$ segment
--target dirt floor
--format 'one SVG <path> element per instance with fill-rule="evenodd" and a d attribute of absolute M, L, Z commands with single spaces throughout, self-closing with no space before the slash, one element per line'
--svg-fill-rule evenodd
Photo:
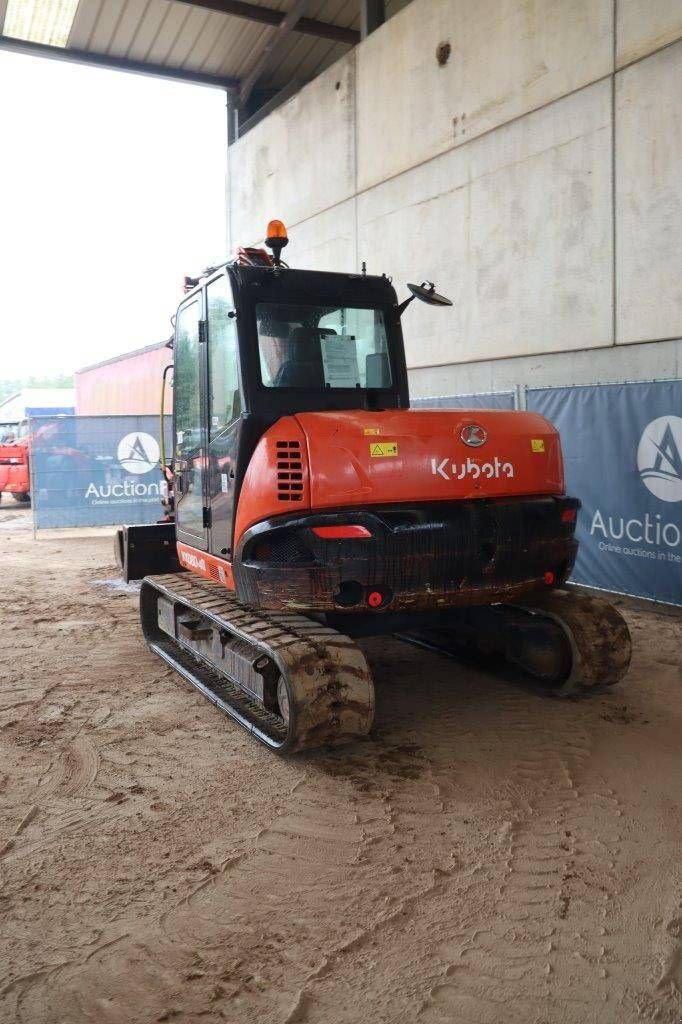
<path fill-rule="evenodd" d="M 28 511 L 0 505 L 0 1021 L 26 1024 L 244 1022 L 479 1024 L 601 1024 L 680 1021 L 682 977 L 682 626 L 679 616 L 628 609 L 636 649 L 629 679 L 616 691 L 585 700 L 559 701 L 391 640 L 365 643 L 377 679 L 378 711 L 372 740 L 340 751 L 285 760 L 267 753 L 146 650 L 137 627 L 136 595 L 102 584 L 115 576 L 110 537 L 32 539 Z"/>

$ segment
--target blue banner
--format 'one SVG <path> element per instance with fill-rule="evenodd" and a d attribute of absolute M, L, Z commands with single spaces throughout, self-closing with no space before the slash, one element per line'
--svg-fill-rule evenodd
<path fill-rule="evenodd" d="M 485 393 L 462 395 L 440 396 L 425 398 L 410 399 L 411 408 L 435 409 L 515 409 L 515 392 L 491 392 Z"/>
<path fill-rule="evenodd" d="M 581 545 L 572 579 L 576 582 L 616 592 L 682 605 L 682 380 L 657 382 L 527 390 L 527 406 L 548 418 L 561 433 L 568 493 L 582 499 L 577 535 Z"/>
<path fill-rule="evenodd" d="M 159 499 L 166 493 L 166 485 L 159 468 L 158 417 L 148 415 L 89 417 L 66 416 L 36 417 L 30 419 L 31 453 L 31 497 L 36 528 L 154 523 L 164 515 Z M 166 417 L 166 443 L 170 452 L 170 417 Z"/>

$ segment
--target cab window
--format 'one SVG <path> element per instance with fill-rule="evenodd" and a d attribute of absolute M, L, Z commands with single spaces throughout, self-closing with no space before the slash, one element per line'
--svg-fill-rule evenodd
<path fill-rule="evenodd" d="M 209 405 L 209 441 L 214 438 L 239 417 L 241 410 L 238 367 L 237 332 L 232 301 L 228 279 L 224 275 L 207 285 Z"/>
<path fill-rule="evenodd" d="M 174 348 L 174 395 L 176 438 L 176 456 L 181 459 L 190 457 L 203 446 L 200 409 L 199 340 L 199 303 L 195 300 L 179 310 L 176 326 Z"/>
<path fill-rule="evenodd" d="M 299 388 L 309 390 L 388 388 L 392 385 L 385 318 L 383 309 L 271 303 L 258 303 L 256 307 L 262 385 L 271 388 Z"/>

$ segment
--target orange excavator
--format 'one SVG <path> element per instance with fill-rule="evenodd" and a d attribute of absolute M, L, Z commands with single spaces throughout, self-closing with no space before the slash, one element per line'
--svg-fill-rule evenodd
<path fill-rule="evenodd" d="M 356 637 L 385 633 L 447 653 L 477 652 L 513 663 L 558 695 L 613 684 L 627 672 L 632 645 L 624 619 L 608 601 L 565 590 L 578 546 L 574 534 L 580 501 L 566 495 L 560 440 L 556 428 L 536 413 L 491 410 L 410 410 L 401 318 L 414 298 L 435 306 L 452 305 L 428 282 L 408 286 L 411 295 L 400 303 L 388 277 L 291 269 L 280 258 L 288 239 L 282 222 L 269 224 L 265 249 L 241 249 L 236 259 L 190 281 L 176 317 L 173 364 L 173 456 L 161 469 L 173 487 L 164 522 L 121 529 L 115 546 L 126 580 L 141 579 L 141 628 L 151 649 L 266 746 L 284 752 L 345 742 L 369 732 L 374 712 L 374 682 Z"/>
<path fill-rule="evenodd" d="M 30 496 L 29 448 L 28 421 L 0 423 L 0 498 L 3 492 L 10 493 L 16 502 L 22 503 L 27 502 Z"/>

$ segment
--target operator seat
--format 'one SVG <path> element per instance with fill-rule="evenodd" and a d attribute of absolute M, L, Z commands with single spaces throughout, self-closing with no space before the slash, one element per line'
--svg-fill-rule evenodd
<path fill-rule="evenodd" d="M 276 387 L 287 387 L 306 388 L 318 390 L 325 388 L 325 381 L 321 347 L 321 338 L 331 333 L 329 329 L 298 327 L 293 330 L 287 342 L 288 357 L 279 370 L 273 383 Z"/>

